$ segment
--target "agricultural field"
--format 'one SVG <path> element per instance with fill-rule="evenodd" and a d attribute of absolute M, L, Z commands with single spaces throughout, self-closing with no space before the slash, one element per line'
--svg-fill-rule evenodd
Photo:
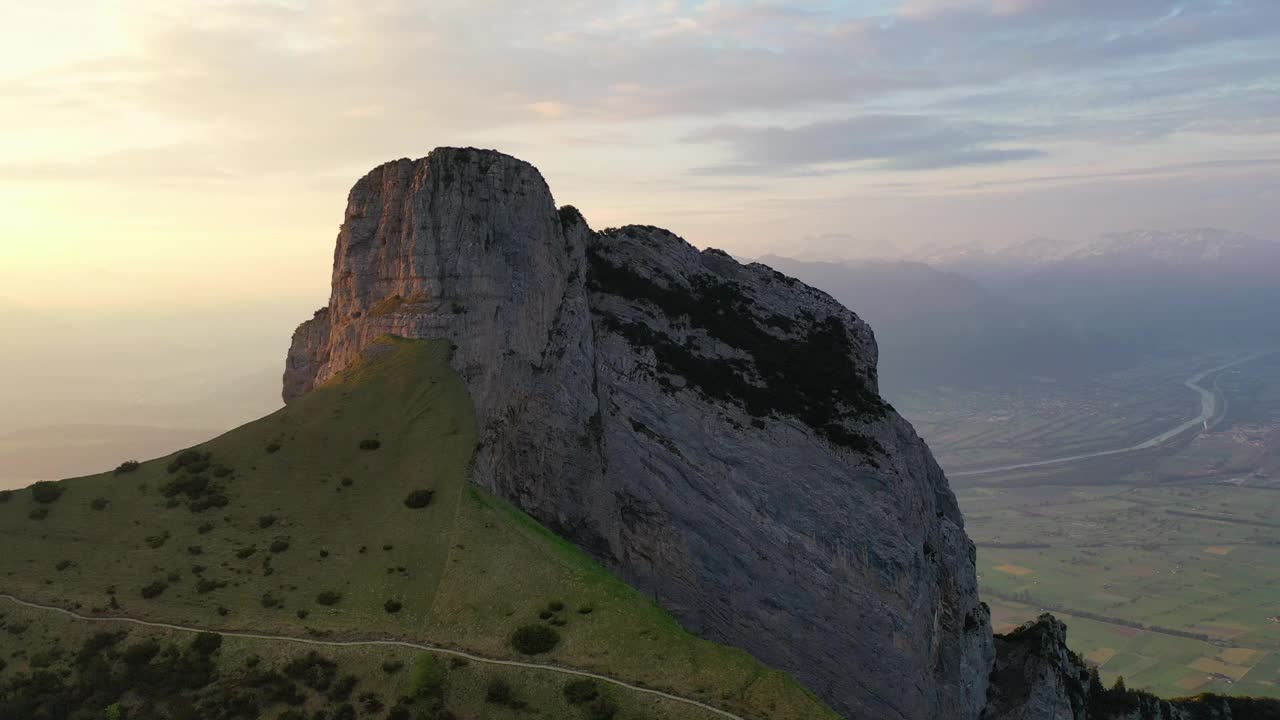
<path fill-rule="evenodd" d="M 1224 372 L 1216 380 L 1227 406 L 1210 430 L 1158 449 L 1055 467 L 968 478 L 956 488 L 969 532 L 977 544 L 981 591 L 992 610 L 996 632 L 1003 632 L 1048 610 L 1069 624 L 1069 642 L 1078 653 L 1099 666 L 1106 682 L 1123 675 L 1129 686 L 1171 696 L 1208 692 L 1244 695 L 1280 695 L 1280 480 L 1275 469 L 1280 452 L 1280 357 L 1273 354 Z"/>
<path fill-rule="evenodd" d="M 1151 363 L 1135 369 L 1104 375 L 1084 384 L 1063 384 L 1047 380 L 1031 385 L 978 391 L 953 388 L 931 388 L 928 392 L 893 398 L 894 405 L 909 419 L 930 446 L 942 467 L 951 472 L 1042 460 L 1133 445 L 1146 440 L 1198 414 L 1201 400 L 1182 383 L 1192 374 L 1232 358 L 1227 353 Z"/>

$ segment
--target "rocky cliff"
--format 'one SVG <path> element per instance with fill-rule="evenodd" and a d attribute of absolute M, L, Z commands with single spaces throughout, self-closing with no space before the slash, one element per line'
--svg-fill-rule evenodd
<path fill-rule="evenodd" d="M 1280 720 L 1280 700 L 1216 696 L 1211 694 L 1166 701 L 1145 692 L 1126 689 L 1122 683 L 1110 688 L 1103 688 L 1095 669 L 1088 667 L 1066 644 L 1066 625 L 1047 614 L 995 639 L 997 653 L 988 690 L 988 703 L 981 720 Z"/>
<path fill-rule="evenodd" d="M 639 225 L 595 233 L 572 207 L 558 208 L 536 168 L 498 152 L 443 148 L 418 161 L 401 160 L 378 167 L 354 185 L 337 242 L 330 303 L 296 331 L 286 363 L 284 399 L 294 399 L 348 367 L 379 335 L 450 339 L 456 347 L 453 362 L 473 395 L 480 432 L 473 481 L 505 497 L 585 549 L 671 611 L 685 626 L 791 672 L 850 718 L 978 718 L 986 701 L 993 652 L 988 613 L 978 600 L 972 546 L 947 481 L 913 428 L 878 396 L 875 340 L 869 327 L 832 298 L 759 264 L 743 266 L 719 250 L 699 251 L 668 231 Z"/>

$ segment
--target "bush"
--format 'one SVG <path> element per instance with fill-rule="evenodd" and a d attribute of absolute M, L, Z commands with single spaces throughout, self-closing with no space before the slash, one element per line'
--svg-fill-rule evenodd
<path fill-rule="evenodd" d="M 282 538 L 278 538 L 273 541 L 269 547 L 269 552 L 276 554 L 287 551 L 290 545 L 288 539 Z"/>
<path fill-rule="evenodd" d="M 384 604 L 384 610 L 389 614 L 395 614 L 401 611 L 402 607 L 402 603 L 393 599 L 388 599 Z"/>
<path fill-rule="evenodd" d="M 156 580 L 141 588 L 141 596 L 145 599 L 152 599 L 161 595 L 166 590 L 168 586 L 167 582 L 160 580 Z"/>
<path fill-rule="evenodd" d="M 65 570 L 71 567 L 74 564 L 69 560 L 64 559 L 60 561 L 55 565 L 55 569 L 60 572 Z"/>
<path fill-rule="evenodd" d="M 236 550 L 235 555 L 238 559 L 247 559 L 256 553 L 256 546 L 251 545 L 249 546 L 242 547 Z"/>
<path fill-rule="evenodd" d="M 591 614 L 594 610 L 593 606 L 587 605 L 579 608 L 578 611 L 579 614 L 586 615 Z"/>
<path fill-rule="evenodd" d="M 330 590 L 326 590 L 318 594 L 316 598 L 317 603 L 324 606 L 332 606 L 337 604 L 342 598 L 342 594 L 336 591 Z"/>
<path fill-rule="evenodd" d="M 494 677 L 490 682 L 486 691 L 486 701 L 490 703 L 514 707 L 518 704 L 523 705 L 515 696 L 514 691 L 509 684 L 501 678 Z"/>
<path fill-rule="evenodd" d="M 221 464 L 213 465 L 212 473 L 215 478 L 222 478 L 228 476 L 233 472 L 233 468 Z"/>
<path fill-rule="evenodd" d="M 0 490 L 0 504 L 6 503 L 10 501 L 14 493 L 12 490 Z"/>
<path fill-rule="evenodd" d="M 349 487 L 353 485 L 354 481 L 351 477 L 346 477 L 344 476 L 341 480 L 341 487 Z"/>
<path fill-rule="evenodd" d="M 222 635 L 216 633 L 206 632 L 200 632 L 191 644 L 191 649 L 196 653 L 203 656 L 207 656 L 211 655 L 221 647 L 223 640 Z"/>
<path fill-rule="evenodd" d="M 93 510 L 97 511 L 101 511 L 106 509 L 111 502 L 106 498 L 99 497 L 91 501 L 90 505 Z"/>
<path fill-rule="evenodd" d="M 544 625 L 527 625 L 519 628 L 513 633 L 510 641 L 512 646 L 519 652 L 526 655 L 542 654 L 550 651 L 556 647 L 560 640 L 560 636 L 557 631 Z"/>
<path fill-rule="evenodd" d="M 156 535 L 148 536 L 145 539 L 145 544 L 152 549 L 157 549 L 163 546 L 172 535 L 169 531 L 166 530 Z"/>
<path fill-rule="evenodd" d="M 563 689 L 563 694 L 568 702 L 575 705 L 588 703 L 599 697 L 599 691 L 595 682 L 587 679 L 573 680 L 566 684 Z"/>
<path fill-rule="evenodd" d="M 207 534 L 215 529 L 215 526 L 211 523 L 206 522 L 197 527 L 197 533 L 201 535 Z"/>
<path fill-rule="evenodd" d="M 35 507 L 28 514 L 28 518 L 32 520 L 44 520 L 49 514 L 49 508 L 45 507 Z"/>
<path fill-rule="evenodd" d="M 404 663 L 398 660 L 387 660 L 382 665 L 382 670 L 388 674 L 393 674 L 398 672 L 403 669 Z"/>
<path fill-rule="evenodd" d="M 197 583 L 196 588 L 197 594 L 207 594 L 222 588 L 226 586 L 226 582 L 212 580 L 206 578 L 202 578 Z"/>
<path fill-rule="evenodd" d="M 591 704 L 588 709 L 586 714 L 587 720 L 612 720 L 617 713 L 618 708 L 614 701 L 606 697 L 600 697 Z"/>
<path fill-rule="evenodd" d="M 140 467 L 140 463 L 135 460 L 127 460 L 119 465 L 114 471 L 115 476 L 135 471 Z"/>
<path fill-rule="evenodd" d="M 563 610 L 565 606 L 563 602 L 559 601 L 553 601 L 548 604 L 548 609 L 552 612 L 559 612 Z"/>
<path fill-rule="evenodd" d="M 269 454 L 273 454 L 282 448 L 280 442 L 269 442 L 265 447 L 265 452 Z"/>
<path fill-rule="evenodd" d="M 359 442 L 359 448 L 363 450 L 378 450 L 381 446 L 381 441 L 376 438 L 365 438 Z"/>
<path fill-rule="evenodd" d="M 44 504 L 49 504 L 58 500 L 65 490 L 59 483 L 51 481 L 43 481 L 35 483 L 31 487 L 32 497 L 38 502 Z"/>
<path fill-rule="evenodd" d="M 268 591 L 262 595 L 260 602 L 263 608 L 270 609 L 278 608 L 282 605 L 282 601 L 274 596 L 270 591 Z"/>
<path fill-rule="evenodd" d="M 278 518 L 273 515 L 263 515 L 258 518 L 258 524 L 259 528 L 264 529 L 270 528 L 277 522 Z"/>
<path fill-rule="evenodd" d="M 435 491 L 423 489 L 418 489 L 410 493 L 404 501 L 405 506 L 412 509 L 419 509 L 427 507 L 431 503 Z"/>

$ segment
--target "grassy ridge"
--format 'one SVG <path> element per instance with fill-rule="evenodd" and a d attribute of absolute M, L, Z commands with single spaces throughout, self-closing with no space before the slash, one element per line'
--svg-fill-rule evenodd
<path fill-rule="evenodd" d="M 495 657 L 522 657 L 509 640 L 522 625 L 551 627 L 562 639 L 538 660 L 600 672 L 628 681 L 696 698 L 752 718 L 819 718 L 836 716 L 785 674 L 767 669 L 746 654 L 692 637 L 654 604 L 528 517 L 466 481 L 476 436 L 470 398 L 449 365 L 447 343 L 386 340 L 371 358 L 328 385 L 267 417 L 209 441 L 185 456 L 177 454 L 122 471 L 72 480 L 0 498 L 0 589 L 38 602 L 198 626 L 339 638 L 388 636 L 448 645 Z M 656 717 L 651 699 L 637 705 L 619 693 L 620 717 Z M 684 705 L 672 717 L 696 717 L 696 711 Z"/>

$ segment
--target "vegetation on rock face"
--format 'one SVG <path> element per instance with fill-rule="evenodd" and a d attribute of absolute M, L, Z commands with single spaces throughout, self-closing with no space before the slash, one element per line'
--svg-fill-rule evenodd
<path fill-rule="evenodd" d="M 680 342 L 639 322 L 625 321 L 613 314 L 603 313 L 605 326 L 637 345 L 652 348 L 662 372 L 681 377 L 708 397 L 737 403 L 756 418 L 776 413 L 795 417 L 825 436 L 832 443 L 865 453 L 884 452 L 878 442 L 846 428 L 842 423 L 884 417 L 887 406 L 869 386 L 865 370 L 854 362 L 853 347 L 843 323 L 834 316 L 823 319 L 810 318 L 810 329 L 798 338 L 782 338 L 765 329 L 764 325 L 789 328 L 792 322 L 785 318 L 758 319 L 753 311 L 754 302 L 733 282 L 702 279 L 689 289 L 662 285 L 611 261 L 596 249 L 589 253 L 589 285 L 593 291 L 651 303 L 671 318 L 682 318 L 714 338 L 747 354 L 751 360 L 706 357 L 693 351 L 688 343 Z"/>

